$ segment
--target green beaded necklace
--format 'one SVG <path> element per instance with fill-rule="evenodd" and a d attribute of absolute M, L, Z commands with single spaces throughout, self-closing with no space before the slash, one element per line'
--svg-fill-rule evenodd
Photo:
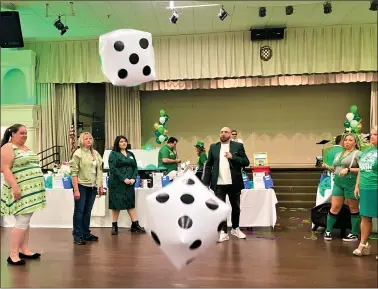
<path fill-rule="evenodd" d="M 345 148 L 338 159 L 336 167 L 337 166 L 341 166 L 341 162 L 346 158 L 352 153 L 353 153 L 355 149 L 354 149 L 348 153 L 348 154 L 344 156 L 345 150 Z"/>

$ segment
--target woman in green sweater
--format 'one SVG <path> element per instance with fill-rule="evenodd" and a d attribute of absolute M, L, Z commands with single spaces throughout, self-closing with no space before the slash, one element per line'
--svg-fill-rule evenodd
<path fill-rule="evenodd" d="M 204 143 L 199 141 L 198 140 L 195 146 L 197 151 L 198 159 L 197 166 L 198 170 L 203 170 L 204 163 L 207 161 L 207 157 L 205 148 L 204 147 Z"/>
<path fill-rule="evenodd" d="M 353 254 L 357 256 L 370 255 L 370 250 L 371 246 L 368 242 L 369 235 L 372 230 L 372 218 L 378 218 L 378 172 L 377 149 L 377 125 L 371 130 L 370 139 L 370 143 L 373 145 L 371 149 L 363 152 L 360 156 L 359 165 L 360 169 L 357 180 L 355 190 L 355 194 L 356 198 L 360 198 L 360 214 L 362 219 L 361 222 L 361 240 L 358 248 L 353 251 Z"/>

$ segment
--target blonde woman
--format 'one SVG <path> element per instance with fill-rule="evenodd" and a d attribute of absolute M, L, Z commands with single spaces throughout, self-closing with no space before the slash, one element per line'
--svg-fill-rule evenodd
<path fill-rule="evenodd" d="M 353 251 L 353 254 L 358 256 L 369 255 L 371 246 L 368 242 L 368 237 L 372 230 L 372 218 L 378 218 L 378 171 L 377 148 L 377 125 L 371 131 L 370 138 L 370 142 L 373 146 L 372 148 L 362 153 L 361 154 L 359 162 L 360 170 L 357 180 L 355 190 L 355 196 L 360 199 L 360 213 L 362 218 L 361 223 L 361 240 L 358 248 Z"/>
<path fill-rule="evenodd" d="M 348 236 L 343 236 L 343 241 L 358 241 L 358 236 L 360 233 L 360 226 L 359 203 L 354 194 L 354 190 L 356 183 L 357 175 L 359 171 L 358 161 L 360 153 L 358 149 L 358 140 L 356 135 L 352 133 L 346 133 L 343 138 L 343 151 L 336 155 L 333 163 L 334 177 L 334 186 L 332 191 L 331 208 L 327 218 L 327 224 L 324 239 L 328 241 L 332 240 L 331 232 L 337 220 L 337 217 L 341 209 L 345 199 L 346 199 L 351 213 L 351 219 L 352 229 Z"/>
<path fill-rule="evenodd" d="M 93 136 L 88 132 L 83 132 L 79 138 L 79 149 L 76 150 L 70 162 L 74 195 L 74 200 L 73 233 L 74 243 L 78 245 L 82 245 L 86 244 L 86 241 L 97 241 L 98 237 L 90 233 L 90 225 L 91 213 L 97 194 L 102 195 L 103 191 L 103 182 L 102 159 L 98 152 L 93 149 Z"/>

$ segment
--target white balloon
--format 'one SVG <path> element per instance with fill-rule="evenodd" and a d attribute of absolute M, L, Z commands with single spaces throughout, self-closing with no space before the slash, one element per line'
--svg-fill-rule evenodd
<path fill-rule="evenodd" d="M 164 124 L 166 120 L 165 117 L 160 117 L 159 119 L 160 123 Z"/>
<path fill-rule="evenodd" d="M 346 116 L 346 117 L 348 121 L 352 121 L 354 117 L 354 114 L 352 113 L 348 113 Z"/>
<path fill-rule="evenodd" d="M 358 126 L 358 122 L 359 121 L 354 120 L 350 121 L 350 125 L 353 129 L 354 128 Z"/>
<path fill-rule="evenodd" d="M 165 136 L 164 135 L 160 135 L 159 137 L 159 141 L 162 142 L 166 141 L 165 140 Z"/>

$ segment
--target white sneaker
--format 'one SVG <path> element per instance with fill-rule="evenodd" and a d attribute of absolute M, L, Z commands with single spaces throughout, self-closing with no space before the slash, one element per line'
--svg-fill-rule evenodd
<path fill-rule="evenodd" d="M 353 251 L 353 254 L 357 256 L 365 256 L 370 255 L 370 250 L 371 246 L 367 243 L 365 245 L 360 243 L 358 247 L 358 248 Z"/>
<path fill-rule="evenodd" d="M 225 232 L 222 230 L 220 234 L 220 236 L 218 242 L 220 243 L 226 241 L 230 240 L 229 239 L 229 235 Z"/>
<path fill-rule="evenodd" d="M 231 232 L 231 234 L 235 236 L 240 239 L 246 239 L 246 235 L 239 229 L 241 228 L 235 228 L 237 229 L 232 229 Z"/>

